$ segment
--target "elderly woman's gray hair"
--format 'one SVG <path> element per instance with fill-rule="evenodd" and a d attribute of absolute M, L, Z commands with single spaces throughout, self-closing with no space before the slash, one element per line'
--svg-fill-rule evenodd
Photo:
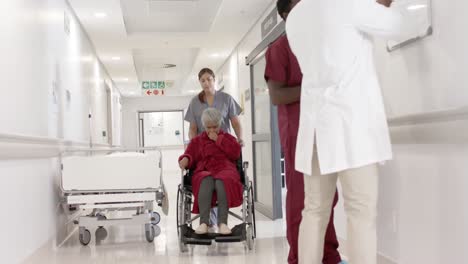
<path fill-rule="evenodd" d="M 203 126 L 206 127 L 206 123 L 208 122 L 216 124 L 217 124 L 219 128 L 222 124 L 222 116 L 220 112 L 217 109 L 213 108 L 208 108 L 204 110 L 202 114 L 201 119 Z"/>

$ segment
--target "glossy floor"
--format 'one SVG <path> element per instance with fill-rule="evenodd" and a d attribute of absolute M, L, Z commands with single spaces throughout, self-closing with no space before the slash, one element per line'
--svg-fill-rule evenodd
<path fill-rule="evenodd" d="M 175 212 L 177 181 L 166 180 L 167 189 L 170 190 L 170 211 L 168 216 L 163 215 L 160 223 L 161 233 L 151 244 L 145 241 L 143 228 L 138 226 L 119 226 L 108 228 L 106 237 L 95 235 L 95 230 L 90 230 L 92 234 L 92 240 L 88 246 L 83 246 L 79 243 L 76 231 L 63 243 L 59 247 L 52 242 L 39 250 L 34 255 L 27 259 L 25 263 L 139 263 L 208 263 L 212 264 L 245 263 L 287 263 L 288 245 L 285 236 L 285 224 L 283 220 L 272 221 L 257 212 L 257 237 L 253 251 L 249 251 L 243 243 L 236 243 L 220 244 L 214 243 L 210 246 L 189 246 L 188 253 L 180 253 L 178 244 Z M 237 224 L 230 216 L 229 221 L 230 226 Z M 180 179 L 178 176 L 171 179 Z"/>

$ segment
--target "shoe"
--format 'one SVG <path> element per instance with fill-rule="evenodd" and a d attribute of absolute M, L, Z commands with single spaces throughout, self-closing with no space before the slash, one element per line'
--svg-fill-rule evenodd
<path fill-rule="evenodd" d="M 217 227 L 214 225 L 209 225 L 208 228 L 208 233 L 217 233 Z"/>
<path fill-rule="evenodd" d="M 232 234 L 232 232 L 228 226 L 225 224 L 223 223 L 219 225 L 219 234 L 226 235 Z"/>
<path fill-rule="evenodd" d="M 195 231 L 196 234 L 206 234 L 208 232 L 208 228 L 207 224 L 203 223 L 201 224 L 200 224 L 198 228 Z"/>
<path fill-rule="evenodd" d="M 337 264 L 348 264 L 348 262 L 344 260 L 343 260 L 339 263 Z"/>

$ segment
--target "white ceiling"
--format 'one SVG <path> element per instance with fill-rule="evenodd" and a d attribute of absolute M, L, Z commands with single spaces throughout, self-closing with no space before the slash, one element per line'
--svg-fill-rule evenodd
<path fill-rule="evenodd" d="M 222 1 L 218 0 L 177 1 L 165 1 L 155 0 L 149 1 L 121 0 L 121 4 L 123 12 L 124 20 L 128 34 L 143 32 L 209 32 L 212 24 L 219 10 Z"/>
<path fill-rule="evenodd" d="M 275 0 L 98 0 L 68 0 L 91 39 L 101 60 L 119 89 L 124 96 L 137 96 L 141 94 L 141 82 L 149 80 L 174 80 L 174 86 L 166 89 L 166 95 L 182 95 L 196 91 L 200 88 L 194 81 L 199 70 L 205 66 L 217 70 L 228 57 L 238 43 L 259 18 Z M 166 64 L 176 64 L 175 68 L 162 68 Z M 96 17 L 96 13 L 105 13 L 106 17 Z"/>

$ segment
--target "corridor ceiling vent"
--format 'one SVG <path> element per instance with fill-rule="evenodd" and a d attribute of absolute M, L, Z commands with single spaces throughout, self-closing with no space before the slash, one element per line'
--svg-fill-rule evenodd
<path fill-rule="evenodd" d="M 174 64 L 163 64 L 162 68 L 166 69 L 170 68 L 174 68 L 177 66 Z M 152 0 L 150 1 L 154 1 L 156 0 Z M 159 1 L 161 0 L 157 0 Z M 175 0 L 177 1 L 179 0 Z"/>

